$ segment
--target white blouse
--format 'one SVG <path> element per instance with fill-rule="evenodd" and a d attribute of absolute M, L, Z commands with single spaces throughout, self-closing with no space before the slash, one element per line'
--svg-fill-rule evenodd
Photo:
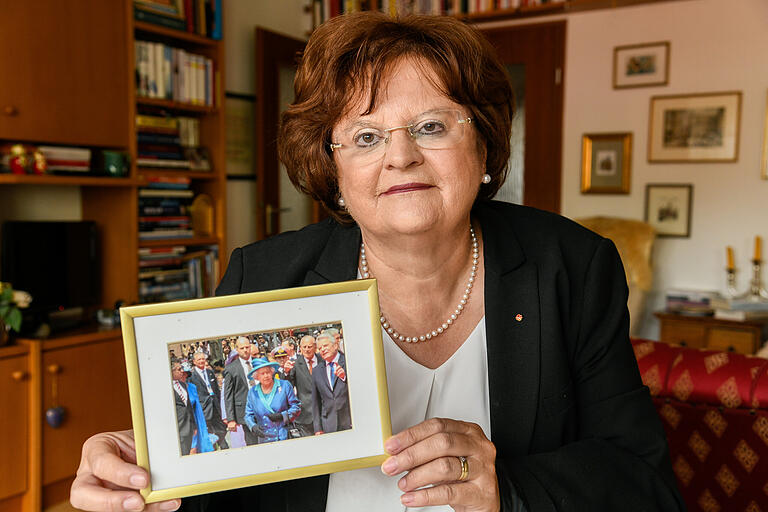
<path fill-rule="evenodd" d="M 483 317 L 467 339 L 451 357 L 439 367 L 433 370 L 416 363 L 397 346 L 383 328 L 382 331 L 393 434 L 433 417 L 443 417 L 477 423 L 489 439 L 491 438 L 485 318 Z M 326 512 L 340 512 L 359 509 L 363 503 L 366 512 L 418 511 L 423 512 L 452 511 L 450 506 L 408 508 L 401 504 L 400 497 L 403 493 L 396 485 L 403 474 L 391 477 L 382 473 L 379 466 L 338 473 L 330 475 Z"/>

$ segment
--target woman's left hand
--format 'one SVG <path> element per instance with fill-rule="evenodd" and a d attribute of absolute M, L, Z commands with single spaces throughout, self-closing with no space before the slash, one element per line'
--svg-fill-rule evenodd
<path fill-rule="evenodd" d="M 382 465 L 382 472 L 391 476 L 407 472 L 398 482 L 399 488 L 405 492 L 401 498 L 402 503 L 409 507 L 449 505 L 458 511 L 499 511 L 500 501 L 495 467 L 496 449 L 477 424 L 441 418 L 433 418 L 400 432 L 386 441 L 385 448 L 391 455 Z M 460 457 L 465 457 L 468 464 L 468 473 L 463 481 L 458 481 L 463 472 Z M 430 485 L 434 487 L 421 488 Z"/>

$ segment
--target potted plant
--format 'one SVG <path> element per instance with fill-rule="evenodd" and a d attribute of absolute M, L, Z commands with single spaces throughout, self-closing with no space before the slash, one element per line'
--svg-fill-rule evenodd
<path fill-rule="evenodd" d="M 19 332 L 21 327 L 22 317 L 20 309 L 28 307 L 32 299 L 31 295 L 27 292 L 16 290 L 14 291 L 10 283 L 4 283 L 0 282 L 0 346 L 6 344 L 9 338 L 9 334 L 11 330 Z"/>

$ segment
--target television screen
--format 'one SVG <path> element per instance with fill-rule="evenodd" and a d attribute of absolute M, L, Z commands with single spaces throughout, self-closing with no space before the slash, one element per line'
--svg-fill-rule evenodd
<path fill-rule="evenodd" d="M 42 314 L 79 307 L 87 308 L 101 303 L 101 275 L 98 233 L 96 223 L 89 221 L 72 222 L 38 221 L 7 221 L 2 224 L 0 235 L 0 280 L 11 283 L 15 289 L 28 291 L 33 297 L 29 312 Z"/>

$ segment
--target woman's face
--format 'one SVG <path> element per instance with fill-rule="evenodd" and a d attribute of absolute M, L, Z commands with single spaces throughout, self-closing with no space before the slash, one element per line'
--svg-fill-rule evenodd
<path fill-rule="evenodd" d="M 273 381 L 274 370 L 270 367 L 263 367 L 256 370 L 255 375 L 255 379 L 260 383 L 262 388 L 271 388 Z"/>
<path fill-rule="evenodd" d="M 349 212 L 365 232 L 381 235 L 424 233 L 436 228 L 454 228 L 466 220 L 479 188 L 485 166 L 485 150 L 478 150 L 477 133 L 471 124 L 463 124 L 461 140 L 451 147 L 442 149 L 425 149 L 417 145 L 406 129 L 388 131 L 390 138 L 381 159 L 362 165 L 352 162 L 343 147 L 334 152 L 340 191 Z M 457 110 L 462 118 L 471 116 L 467 109 L 449 99 L 425 77 L 425 73 L 431 73 L 429 66 L 419 66 L 413 60 L 403 59 L 384 80 L 374 111 L 364 117 L 359 114 L 368 105 L 367 94 L 359 99 L 350 112 L 337 123 L 333 131 L 333 142 L 347 141 L 370 126 L 387 129 L 407 125 L 429 112 L 450 109 Z M 358 135 L 358 141 L 364 144 L 367 140 Z M 428 124 L 425 131 L 433 129 Z"/>

